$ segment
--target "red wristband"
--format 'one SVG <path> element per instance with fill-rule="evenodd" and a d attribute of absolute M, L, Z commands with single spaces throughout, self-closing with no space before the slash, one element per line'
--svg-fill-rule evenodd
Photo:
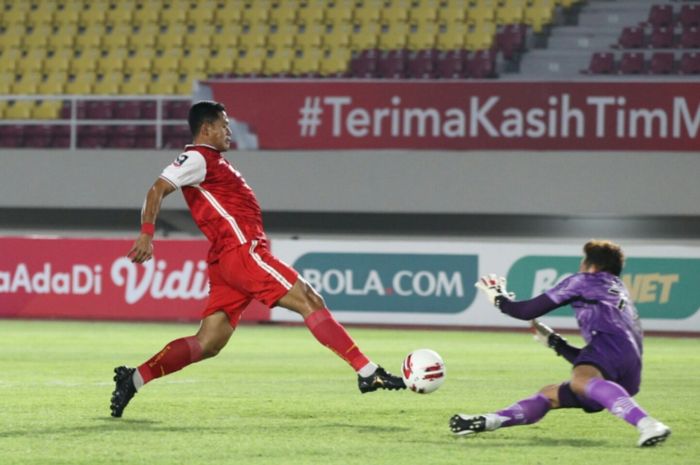
<path fill-rule="evenodd" d="M 153 223 L 143 223 L 141 226 L 141 233 L 147 234 L 148 235 L 153 236 L 155 232 L 155 224 Z"/>

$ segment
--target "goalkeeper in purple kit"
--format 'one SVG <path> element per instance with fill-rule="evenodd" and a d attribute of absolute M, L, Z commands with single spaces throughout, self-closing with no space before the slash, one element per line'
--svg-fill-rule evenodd
<path fill-rule="evenodd" d="M 545 386 L 535 395 L 494 413 L 474 416 L 459 414 L 450 419 L 450 428 L 455 435 L 470 435 L 505 427 L 530 424 L 540 421 L 551 409 L 566 408 L 578 408 L 590 413 L 606 410 L 639 429 L 640 436 L 638 442 L 639 447 L 653 446 L 665 440 L 672 433 L 668 427 L 650 416 L 632 397 L 639 392 L 642 364 L 642 332 L 636 309 L 630 300 L 628 291 L 619 277 L 625 259 L 619 246 L 609 241 L 590 241 L 584 245 L 584 255 L 579 272 L 565 279 L 545 293 L 527 301 L 515 301 L 513 295 L 507 292 L 504 278 L 493 275 L 482 277 L 476 285 L 503 313 L 521 320 L 532 320 L 562 306 L 569 305 L 573 307 L 586 346 L 580 349 L 569 345 L 563 338 L 541 323 L 533 321 L 537 336 L 573 365 L 571 380 L 557 385 Z"/>

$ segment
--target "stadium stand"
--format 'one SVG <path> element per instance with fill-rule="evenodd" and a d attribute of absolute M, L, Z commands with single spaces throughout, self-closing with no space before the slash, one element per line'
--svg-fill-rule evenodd
<path fill-rule="evenodd" d="M 98 0 L 4 0 L 0 15 L 0 115 L 4 118 L 2 144 L 19 147 L 45 140 L 65 142 L 64 127 L 86 124 L 86 130 L 68 132 L 71 147 L 93 146 L 126 148 L 140 145 L 169 146 L 185 137 L 176 126 L 182 123 L 182 112 L 169 112 L 169 105 L 186 105 L 197 81 L 205 78 L 282 77 L 412 79 L 543 79 L 622 74 L 677 76 L 697 75 L 700 44 L 700 3 L 647 0 L 340 0 L 330 1 L 308 0 Z M 11 129 L 25 121 L 31 125 L 22 131 Z M 110 125 L 126 125 L 127 129 L 113 131 Z M 86 108 L 81 100 L 93 100 Z M 100 126 L 91 120 L 110 122 Z"/>

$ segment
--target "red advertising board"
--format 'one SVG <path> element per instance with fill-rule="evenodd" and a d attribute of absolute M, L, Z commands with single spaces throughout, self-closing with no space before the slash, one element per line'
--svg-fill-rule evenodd
<path fill-rule="evenodd" d="M 0 317 L 25 318 L 62 318 L 116 320 L 198 321 L 208 296 L 208 280 L 206 258 L 208 243 L 204 240 L 156 240 L 154 258 L 142 265 L 133 264 L 125 255 L 134 241 L 123 239 L 0 238 Z M 255 301 L 245 312 L 243 320 L 269 320 L 270 310 Z"/>
<path fill-rule="evenodd" d="M 477 82 L 314 80 L 223 80 L 205 82 L 211 89 L 213 98 L 225 104 L 231 118 L 247 124 L 250 132 L 237 135 L 249 141 L 248 148 L 274 149 L 365 149 L 372 148 L 489 150 L 647 150 L 700 151 L 700 82 Z"/>

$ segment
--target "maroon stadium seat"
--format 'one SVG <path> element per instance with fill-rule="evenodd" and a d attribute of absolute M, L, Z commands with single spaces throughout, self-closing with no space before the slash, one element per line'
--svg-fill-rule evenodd
<path fill-rule="evenodd" d="M 51 146 L 52 129 L 52 125 L 27 125 L 24 130 L 24 146 L 29 147 L 42 148 Z"/>
<path fill-rule="evenodd" d="M 110 130 L 107 126 L 91 125 L 83 126 L 78 127 L 78 140 L 77 146 L 81 148 L 102 148 L 106 146 L 108 130 Z"/>
<path fill-rule="evenodd" d="M 132 148 L 135 146 L 137 127 L 132 125 L 116 126 L 109 132 L 106 143 L 108 147 L 121 148 Z"/>
<path fill-rule="evenodd" d="M 464 66 L 468 52 L 465 50 L 451 50 L 438 52 L 435 62 L 435 70 L 436 76 L 442 79 L 456 79 L 464 77 Z"/>
<path fill-rule="evenodd" d="M 66 125 L 53 125 L 51 132 L 51 147 L 56 148 L 66 148 L 70 147 L 70 126 Z"/>
<path fill-rule="evenodd" d="M 176 100 L 172 101 L 167 101 L 163 102 L 163 118 L 167 119 L 185 121 L 187 120 L 189 109 L 192 103 L 188 100 Z"/>
<path fill-rule="evenodd" d="M 114 103 L 110 101 L 88 101 L 86 104 L 85 117 L 88 119 L 109 119 L 113 118 L 113 111 Z"/>
<path fill-rule="evenodd" d="M 142 119 L 147 119 L 152 120 L 156 119 L 157 113 L 156 106 L 156 102 L 152 101 L 140 101 L 140 114 Z"/>
<path fill-rule="evenodd" d="M 679 21 L 683 28 L 696 27 L 700 27 L 700 5 L 696 4 L 694 5 L 684 4 L 681 8 L 679 15 Z"/>
<path fill-rule="evenodd" d="M 653 48 L 670 48 L 674 46 L 674 32 L 672 27 L 660 26 L 662 27 L 654 27 L 651 33 L 650 40 L 650 46 Z"/>
<path fill-rule="evenodd" d="M 588 70 L 584 71 L 591 74 L 612 74 L 616 72 L 615 63 L 615 57 L 613 53 L 609 52 L 595 52 L 591 57 Z"/>
<path fill-rule="evenodd" d="M 25 126 L 19 125 L 4 125 L 0 127 L 0 147 L 24 147 L 24 134 Z"/>
<path fill-rule="evenodd" d="M 675 58 L 673 52 L 656 52 L 651 56 L 650 66 L 649 70 L 651 74 L 675 74 Z"/>
<path fill-rule="evenodd" d="M 491 50 L 481 50 L 475 52 L 472 56 L 467 58 L 466 65 L 466 71 L 465 76 L 478 79 L 492 78 L 497 77 L 496 68 L 496 59 L 495 52 Z"/>
<path fill-rule="evenodd" d="M 113 117 L 116 119 L 139 119 L 141 116 L 141 105 L 139 101 L 117 101 L 114 106 Z"/>
<path fill-rule="evenodd" d="M 407 77 L 417 79 L 429 79 L 435 77 L 435 60 L 436 52 L 433 50 L 423 50 L 415 52 L 409 52 L 406 63 L 406 73 Z"/>
<path fill-rule="evenodd" d="M 186 144 L 191 143 L 192 139 L 189 129 L 186 125 L 177 125 L 173 126 L 163 126 L 163 148 L 174 149 L 182 149 Z"/>
<path fill-rule="evenodd" d="M 623 52 L 620 62 L 619 71 L 620 74 L 640 74 L 645 72 L 645 63 L 644 54 L 639 52 Z"/>
<path fill-rule="evenodd" d="M 151 149 L 156 147 L 156 130 L 155 126 L 147 125 L 149 126 L 143 125 L 145 126 L 137 126 L 137 130 L 136 134 L 134 147 L 137 148 L 151 148 Z"/>
<path fill-rule="evenodd" d="M 654 5 L 650 8 L 648 20 L 648 23 L 655 27 L 671 27 L 673 22 L 673 7 L 670 5 Z"/>
<path fill-rule="evenodd" d="M 360 78 L 371 78 L 376 76 L 376 69 L 377 65 L 378 51 L 373 49 L 362 51 L 352 58 L 350 65 L 350 71 L 353 77 Z"/>
<path fill-rule="evenodd" d="M 377 61 L 377 66 L 376 75 L 381 78 L 396 79 L 404 78 L 406 73 L 406 67 L 407 53 L 403 50 L 380 51 Z"/>
<path fill-rule="evenodd" d="M 681 57 L 679 68 L 679 74 L 694 75 L 700 74 L 700 52 L 684 52 Z"/>
<path fill-rule="evenodd" d="M 623 29 L 618 41 L 619 46 L 626 49 L 642 48 L 645 44 L 645 33 L 644 28 L 632 26 L 633 27 L 626 27 Z"/>
<path fill-rule="evenodd" d="M 496 37 L 497 48 L 502 52 L 504 58 L 510 60 L 516 58 L 519 54 L 525 50 L 526 33 L 527 29 L 524 24 L 517 24 L 513 25 L 506 25 L 499 31 Z"/>
<path fill-rule="evenodd" d="M 686 27 L 683 31 L 680 38 L 680 46 L 684 48 L 700 48 L 700 27 L 693 26 L 691 27 Z"/>

